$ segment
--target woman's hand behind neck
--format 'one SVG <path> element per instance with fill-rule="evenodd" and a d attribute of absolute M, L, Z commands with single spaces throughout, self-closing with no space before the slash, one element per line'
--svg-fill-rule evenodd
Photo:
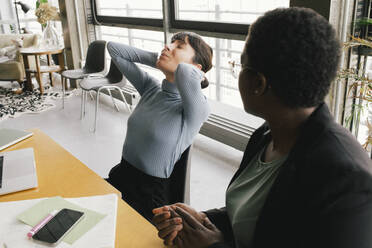
<path fill-rule="evenodd" d="M 169 82 L 173 83 L 175 79 L 175 74 L 173 73 L 167 73 L 166 75 L 165 73 L 166 80 Z"/>

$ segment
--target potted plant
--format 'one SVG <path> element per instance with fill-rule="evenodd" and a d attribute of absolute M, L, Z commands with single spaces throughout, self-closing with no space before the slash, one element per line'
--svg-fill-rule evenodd
<path fill-rule="evenodd" d="M 354 134 L 358 135 L 359 125 L 365 125 L 367 132 L 367 134 L 362 143 L 363 147 L 368 151 L 371 151 L 372 143 L 372 72 L 368 73 L 365 72 L 365 66 L 363 66 L 363 60 L 359 59 L 354 68 L 340 70 L 338 74 L 338 80 L 346 79 L 348 85 L 346 94 L 348 98 L 352 100 L 352 104 L 350 110 L 346 115 L 344 125 L 351 130 L 355 129 Z M 352 49 L 356 48 L 360 51 L 372 51 L 372 41 L 367 38 L 359 38 L 351 35 L 351 41 L 344 43 L 344 49 Z M 370 55 L 366 53 L 360 54 L 359 52 L 358 56 L 367 56 Z M 362 21 L 368 25 L 372 24 L 372 20 L 367 21 L 369 22 Z M 360 120 L 362 116 L 367 116 L 364 120 Z M 363 47 L 363 50 L 359 49 Z"/>
<path fill-rule="evenodd" d="M 44 46 L 49 47 L 56 47 L 60 46 L 61 42 L 57 31 L 52 24 L 51 21 L 59 20 L 59 15 L 58 11 L 56 7 L 52 6 L 47 2 L 43 2 L 45 1 L 39 3 L 37 8 L 36 9 L 35 14 L 37 17 L 38 22 L 44 27 L 45 27 L 43 31 L 43 36 Z"/>

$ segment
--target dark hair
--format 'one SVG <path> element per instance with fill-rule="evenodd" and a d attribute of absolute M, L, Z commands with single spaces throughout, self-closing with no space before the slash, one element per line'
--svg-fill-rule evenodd
<path fill-rule="evenodd" d="M 268 84 L 272 86 L 273 91 L 282 101 L 286 105 L 292 107 L 311 107 L 316 106 L 323 102 L 329 90 L 331 82 L 335 78 L 340 58 L 340 43 L 336 36 L 334 29 L 326 19 L 311 9 L 294 7 L 292 8 L 280 8 L 267 12 L 254 23 L 251 26 L 245 50 L 248 56 L 249 66 L 260 72 L 266 77 Z"/>
<path fill-rule="evenodd" d="M 208 72 L 212 67 L 212 64 L 213 50 L 200 36 L 195 33 L 191 32 L 180 32 L 175 34 L 174 34 L 171 40 L 172 43 L 177 40 L 184 41 L 188 38 L 188 42 L 195 52 L 195 56 L 193 58 L 193 62 L 201 65 L 202 66 L 201 70 L 204 72 Z M 209 86 L 209 82 L 206 77 L 201 83 L 201 88 L 205 88 Z"/>

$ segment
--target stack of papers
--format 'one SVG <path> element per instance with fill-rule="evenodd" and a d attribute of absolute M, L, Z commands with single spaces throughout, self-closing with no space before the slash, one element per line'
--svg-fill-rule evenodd
<path fill-rule="evenodd" d="M 63 239 L 63 241 L 69 244 L 72 244 L 93 227 L 103 219 L 106 215 L 93 211 L 89 209 L 83 208 L 66 200 L 61 197 L 55 197 L 46 199 L 39 202 L 18 216 L 17 219 L 32 227 L 36 225 L 46 216 L 50 213 L 55 210 L 59 211 L 63 208 L 66 208 L 79 211 L 84 213 L 84 217 Z"/>

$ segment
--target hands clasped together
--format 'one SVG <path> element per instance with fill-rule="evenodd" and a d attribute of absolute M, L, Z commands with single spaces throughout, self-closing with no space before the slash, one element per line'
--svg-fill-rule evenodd
<path fill-rule="evenodd" d="M 158 236 L 163 239 L 165 245 L 171 245 L 175 244 L 179 248 L 185 248 L 189 247 L 198 248 L 207 247 L 215 243 L 223 241 L 223 235 L 214 224 L 213 225 L 204 213 L 198 212 L 185 204 L 177 203 L 172 205 L 154 209 L 153 211 L 154 215 L 153 219 L 153 223 L 158 230 Z"/>

